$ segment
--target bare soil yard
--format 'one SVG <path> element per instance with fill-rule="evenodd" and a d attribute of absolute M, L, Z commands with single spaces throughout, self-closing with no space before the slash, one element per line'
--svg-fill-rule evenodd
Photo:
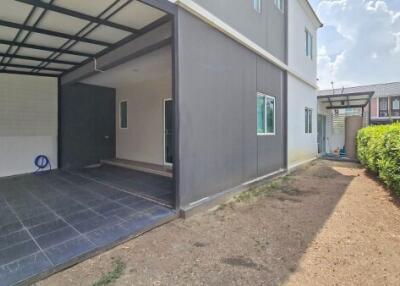
<path fill-rule="evenodd" d="M 316 161 L 309 166 L 286 177 L 268 183 L 243 194 L 231 202 L 221 206 L 217 209 L 185 220 L 178 220 L 158 228 L 113 249 L 57 274 L 36 284 L 41 286 L 54 285 L 94 285 L 105 285 L 111 281 L 111 285 L 390 285 L 400 285 L 400 207 L 389 193 L 357 164 L 325 161 Z M 119 268 L 115 269 L 116 260 Z"/>

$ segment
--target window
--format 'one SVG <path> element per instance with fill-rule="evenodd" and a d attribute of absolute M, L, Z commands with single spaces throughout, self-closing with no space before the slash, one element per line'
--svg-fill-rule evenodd
<path fill-rule="evenodd" d="M 259 13 L 261 13 L 261 1 L 263 0 L 252 0 L 253 2 L 253 9 Z"/>
<path fill-rule="evenodd" d="M 276 121 L 275 117 L 276 109 L 275 97 L 273 97 L 259 93 L 257 96 L 257 135 L 275 135 L 275 131 Z"/>
<path fill-rule="evenodd" d="M 311 134 L 312 132 L 312 116 L 313 110 L 311 108 L 307 108 L 306 106 L 305 111 L 305 133 L 307 134 Z"/>
<path fill-rule="evenodd" d="M 306 29 L 305 32 L 306 53 L 306 56 L 310 58 L 311 59 L 313 59 L 313 37 L 311 33 Z"/>
<path fill-rule="evenodd" d="M 391 100 L 391 115 L 395 117 L 400 117 L 400 97 L 392 97 Z"/>
<path fill-rule="evenodd" d="M 389 113 L 388 115 L 388 98 L 379 98 L 379 117 L 388 117 Z"/>
<path fill-rule="evenodd" d="M 123 129 L 127 129 L 128 127 L 127 114 L 128 110 L 127 101 L 121 101 L 120 104 L 120 128 Z"/>
<path fill-rule="evenodd" d="M 280 11 L 284 12 L 284 0 L 274 0 L 274 2 L 276 6 Z"/>

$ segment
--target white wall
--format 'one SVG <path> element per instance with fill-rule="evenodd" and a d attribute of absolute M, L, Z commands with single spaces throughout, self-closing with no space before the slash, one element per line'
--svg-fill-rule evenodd
<path fill-rule="evenodd" d="M 288 8 L 288 65 L 305 78 L 312 82 L 316 82 L 317 76 L 317 31 L 318 27 L 314 24 L 309 15 L 304 8 L 305 8 L 304 0 L 290 0 Z M 314 41 L 313 46 L 313 59 L 307 58 L 305 51 L 306 47 L 305 32 L 306 28 L 313 36 Z"/>
<path fill-rule="evenodd" d="M 33 172 L 36 168 L 33 162 L 36 156 L 42 154 L 48 156 L 51 162 L 53 168 L 57 168 L 57 133 L 58 123 L 57 106 L 58 94 L 57 79 L 53 78 L 28 76 L 24 75 L 0 74 L 0 177 Z"/>
<path fill-rule="evenodd" d="M 289 168 L 310 160 L 316 157 L 318 152 L 317 137 L 317 116 L 318 112 L 317 101 L 317 90 L 288 74 L 288 164 Z M 310 17 L 310 11 L 305 10 L 306 7 L 302 0 L 290 0 L 288 4 L 288 15 L 289 19 L 288 34 L 288 66 L 307 79 L 312 82 L 316 82 L 317 74 L 317 50 L 316 46 L 317 36 L 317 28 Z M 306 29 L 313 34 L 314 41 L 313 54 L 313 60 L 306 56 L 305 49 L 305 31 Z M 313 126 L 311 134 L 305 133 L 305 107 L 313 108 Z"/>
<path fill-rule="evenodd" d="M 117 118 L 116 135 L 116 154 L 117 158 L 164 165 L 164 141 L 163 137 L 164 133 L 163 110 L 164 99 L 172 98 L 172 80 L 170 75 L 162 78 L 145 81 L 122 87 L 116 89 L 117 103 L 117 109 L 116 114 Z M 119 114 L 120 101 L 128 100 L 128 129 L 121 129 L 119 125 Z"/>
<path fill-rule="evenodd" d="M 298 164 L 300 164 L 316 157 L 318 152 L 317 137 L 317 106 L 316 91 L 308 85 L 289 75 L 288 76 L 288 162 L 289 168 Z M 312 133 L 305 133 L 305 107 L 312 108 L 313 112 L 312 125 Z"/>

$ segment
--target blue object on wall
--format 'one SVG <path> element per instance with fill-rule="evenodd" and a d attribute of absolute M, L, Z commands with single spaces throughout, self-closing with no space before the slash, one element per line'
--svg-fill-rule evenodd
<path fill-rule="evenodd" d="M 38 169 L 34 172 L 37 172 L 46 169 L 48 166 L 49 168 L 49 170 L 52 170 L 50 161 L 47 156 L 43 155 L 39 155 L 35 158 L 34 163 L 35 165 Z"/>

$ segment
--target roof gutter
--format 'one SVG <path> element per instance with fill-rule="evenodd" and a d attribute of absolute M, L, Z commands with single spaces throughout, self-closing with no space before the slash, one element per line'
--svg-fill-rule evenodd
<path fill-rule="evenodd" d="M 184 9 L 216 29 L 240 44 L 244 46 L 255 53 L 271 63 L 275 65 L 315 89 L 318 89 L 316 83 L 309 80 L 289 67 L 289 66 L 279 59 L 236 30 L 220 19 L 193 1 L 191 0 L 169 0 L 170 2 L 175 4 Z"/>

